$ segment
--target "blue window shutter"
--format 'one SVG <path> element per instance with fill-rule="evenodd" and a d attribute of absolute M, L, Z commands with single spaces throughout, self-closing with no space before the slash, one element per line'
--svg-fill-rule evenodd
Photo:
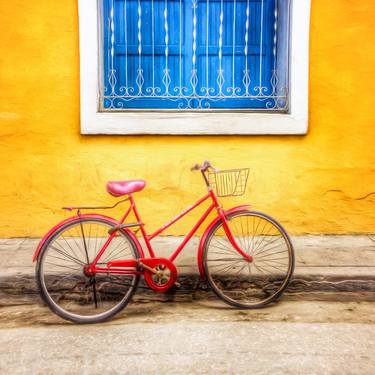
<path fill-rule="evenodd" d="M 249 0 L 250 10 L 249 15 L 248 48 L 248 55 L 247 60 L 251 84 L 250 92 L 253 96 L 258 94 L 257 86 L 262 86 L 264 94 L 272 92 L 271 81 L 273 58 L 272 52 L 274 16 L 274 0 L 264 0 L 262 13 L 262 2 L 258 0 Z M 244 54 L 245 44 L 245 32 L 247 0 L 225 0 L 223 8 L 223 28 L 222 65 L 224 82 L 222 90 L 228 97 L 232 94 L 244 95 L 245 87 L 243 83 L 243 77 L 245 66 L 245 58 Z M 219 49 L 219 23 L 221 7 L 221 0 L 209 0 L 208 33 L 207 32 L 207 0 L 200 0 L 200 18 L 199 25 L 201 25 L 199 52 L 199 73 L 201 85 L 206 87 L 207 70 L 209 86 L 214 88 L 217 96 L 219 89 L 217 83 L 217 72 L 219 65 L 218 59 Z M 210 103 L 210 108 L 266 108 L 267 100 L 261 100 L 226 98 L 218 101 L 214 99 Z M 206 38 L 208 38 L 208 70 L 207 67 L 207 51 Z M 260 65 L 259 56 L 262 51 L 262 61 Z M 261 28 L 264 30 L 261 37 Z"/>
<path fill-rule="evenodd" d="M 102 106 L 106 109 L 243 109 L 266 109 L 274 106 L 274 100 L 270 95 L 273 89 L 272 80 L 275 58 L 273 51 L 276 0 L 103 0 L 103 78 L 104 84 Z M 223 14 L 221 33 L 222 46 L 220 52 L 220 18 Z M 194 38 L 194 23 L 197 29 Z M 245 70 L 248 75 L 246 81 Z"/>

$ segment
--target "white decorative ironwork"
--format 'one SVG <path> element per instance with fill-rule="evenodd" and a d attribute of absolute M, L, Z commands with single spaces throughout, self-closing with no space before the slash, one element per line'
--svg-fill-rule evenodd
<path fill-rule="evenodd" d="M 168 67 L 169 44 L 169 36 L 168 31 L 169 33 L 168 20 L 168 0 L 165 0 L 165 6 L 163 14 L 164 14 L 164 19 L 165 39 L 165 68 L 163 72 L 164 73 L 163 78 L 162 80 L 165 87 L 165 95 L 169 96 L 169 86 L 171 82 L 170 74 L 170 70 Z"/>
<path fill-rule="evenodd" d="M 183 16 L 182 0 L 180 0 L 179 3 L 179 87 L 174 87 L 174 92 L 180 96 L 183 96 L 184 86 L 183 88 L 182 73 L 182 67 L 183 63 L 182 58 L 182 41 L 183 37 L 182 24 L 182 14 Z"/>
<path fill-rule="evenodd" d="M 277 0 L 275 0 L 274 3 L 274 28 L 273 47 L 274 66 L 274 69 L 276 69 L 277 61 L 277 38 L 278 20 L 278 13 Z"/>
<path fill-rule="evenodd" d="M 124 86 L 120 86 L 119 90 L 123 95 L 128 96 L 134 93 L 134 87 L 129 86 L 128 73 L 128 35 L 127 26 L 128 22 L 127 7 L 127 0 L 124 0 L 124 31 L 125 51 L 125 62 L 124 66 L 125 74 L 125 84 Z"/>
<path fill-rule="evenodd" d="M 152 42 L 152 84 L 152 94 L 155 95 L 156 95 L 155 79 L 155 38 L 154 13 L 154 0 L 152 0 L 152 28 L 151 32 Z"/>
<path fill-rule="evenodd" d="M 137 21 L 138 32 L 137 36 L 138 40 L 138 67 L 137 72 L 136 83 L 138 87 L 138 96 L 142 95 L 142 89 L 144 81 L 143 75 L 142 62 L 142 35 L 141 31 L 142 23 L 142 15 L 141 0 L 138 0 L 137 15 L 138 13 L 138 23 Z"/>
<path fill-rule="evenodd" d="M 236 38 L 236 0 L 233 0 L 233 19 L 232 24 L 233 22 L 232 38 L 233 36 L 232 45 L 232 86 L 227 88 L 227 92 L 229 93 L 233 96 L 239 93 L 240 93 L 241 89 L 240 87 L 236 87 L 235 80 L 235 58 Z"/>
<path fill-rule="evenodd" d="M 275 4 L 274 5 L 274 23 L 273 27 L 274 31 L 273 38 L 273 44 L 272 53 L 274 61 L 272 72 L 271 80 L 270 81 L 272 89 L 272 96 L 276 96 L 278 84 L 277 69 L 277 37 L 278 19 L 277 0 L 274 0 Z M 275 105 L 276 107 L 278 106 L 278 102 L 276 99 Z M 267 105 L 269 104 L 268 102 Z"/>
<path fill-rule="evenodd" d="M 209 29 L 209 0 L 206 0 L 206 47 L 205 66 L 205 70 L 206 86 L 202 86 L 200 90 L 203 94 L 207 96 L 214 91 L 213 89 L 209 87 L 209 34 L 210 36 Z"/>
<path fill-rule="evenodd" d="M 273 47 L 272 51 L 273 57 L 273 63 L 274 61 L 271 79 L 270 81 L 272 89 L 272 95 L 275 99 L 273 107 L 279 109 L 288 108 L 288 89 L 285 87 L 279 87 L 279 73 L 277 67 L 277 59 L 278 31 L 278 0 L 274 0 L 274 24 Z M 270 103 L 267 103 L 268 108 Z"/>
<path fill-rule="evenodd" d="M 260 34 L 260 43 L 259 64 L 259 85 L 254 87 L 254 91 L 258 92 L 259 97 L 265 96 L 268 90 L 267 86 L 263 86 L 263 44 L 264 22 L 264 0 L 261 0 L 261 7 Z"/>
<path fill-rule="evenodd" d="M 190 82 L 192 87 L 192 96 L 196 96 L 197 95 L 196 88 L 198 84 L 198 80 L 196 64 L 196 53 L 197 45 L 196 41 L 197 33 L 197 13 L 196 15 L 198 5 L 197 0 L 192 0 L 193 16 L 193 35 L 192 33 L 193 38 L 192 51 L 193 51 L 192 60 L 192 70 Z"/>
<path fill-rule="evenodd" d="M 154 17 L 154 0 L 152 0 L 151 3 L 152 12 L 151 19 L 151 29 L 152 49 L 152 86 L 146 88 L 146 93 L 153 95 L 151 96 L 156 96 L 157 94 L 158 87 L 155 87 L 155 35 L 154 31 L 155 27 L 154 22 L 155 22 Z"/>
<path fill-rule="evenodd" d="M 272 95 L 276 95 L 278 85 L 277 70 L 277 37 L 278 19 L 277 0 L 274 0 L 275 4 L 274 5 L 274 23 L 273 27 L 274 31 L 273 38 L 273 44 L 272 53 L 274 62 L 273 66 L 271 79 L 270 81 L 272 89 Z"/>
<path fill-rule="evenodd" d="M 246 11 L 245 32 L 245 46 L 244 50 L 245 60 L 245 68 L 243 72 L 244 74 L 243 79 L 243 83 L 245 90 L 245 96 L 250 96 L 249 89 L 251 81 L 250 76 L 250 71 L 248 67 L 248 51 L 249 33 L 249 29 L 250 23 L 249 19 L 250 15 L 250 0 L 247 0 Z"/>
<path fill-rule="evenodd" d="M 104 87 L 104 91 L 110 99 L 109 99 L 111 107 L 115 104 L 113 102 L 116 95 L 116 83 L 117 85 L 116 71 L 114 67 L 114 54 L 115 36 L 114 13 L 114 0 L 111 0 L 109 18 L 109 30 L 110 28 L 109 36 L 110 40 L 109 41 L 109 60 L 108 81 L 109 87 Z"/>
<path fill-rule="evenodd" d="M 230 25 L 226 24 L 224 0 L 220 0 L 218 39 L 217 46 L 210 45 L 210 40 L 216 40 L 208 36 L 215 30 L 210 29 L 211 10 L 216 9 L 214 6 L 210 7 L 210 0 L 206 0 L 206 13 L 199 9 L 199 0 L 179 0 L 178 6 L 179 16 L 177 21 L 179 40 L 177 46 L 179 52 L 172 52 L 170 23 L 168 11 L 168 0 L 164 0 L 164 7 L 162 11 L 164 34 L 163 44 L 165 64 L 161 71 L 156 71 L 155 57 L 156 53 L 155 35 L 157 31 L 155 17 L 159 14 L 155 10 L 154 0 L 151 1 L 151 13 L 146 9 L 143 13 L 141 0 L 137 0 L 134 14 L 130 14 L 128 0 L 124 0 L 124 16 L 125 69 L 120 80 L 116 68 L 115 12 L 114 0 L 109 0 L 108 39 L 108 74 L 101 97 L 105 104 L 105 109 L 127 108 L 127 103 L 141 99 L 167 99 L 175 102 L 174 108 L 185 109 L 209 109 L 213 104 L 223 100 L 236 100 L 245 103 L 241 108 L 251 107 L 251 103 L 264 102 L 263 108 L 275 110 L 286 110 L 288 106 L 288 87 L 280 87 L 280 74 L 278 68 L 278 24 L 279 20 L 278 5 L 279 0 L 274 0 L 273 13 L 273 29 L 272 50 L 273 68 L 266 73 L 263 61 L 264 48 L 263 44 L 266 33 L 264 20 L 265 12 L 265 1 L 261 0 L 259 29 L 254 29 L 250 22 L 251 8 L 251 0 L 246 1 L 245 17 L 240 18 L 245 21 L 244 28 L 243 63 L 236 59 L 241 53 L 237 47 L 241 47 L 236 39 L 238 23 L 239 2 L 233 0 L 233 15 Z M 142 61 L 143 55 L 142 20 L 152 26 L 151 47 L 152 63 L 143 65 Z M 183 15 L 186 10 L 185 1 L 190 1 L 192 14 L 191 46 L 184 46 L 183 39 L 186 32 Z M 129 40 L 128 27 L 132 17 L 136 17 L 136 45 L 131 46 L 137 53 L 133 56 L 137 59 L 130 64 Z M 223 49 L 224 35 L 228 30 L 228 26 L 232 27 L 231 57 L 230 71 L 226 59 L 224 71 Z M 206 25 L 205 45 L 199 48 L 205 48 L 205 57 L 198 62 L 198 22 Z M 259 56 L 251 57 L 250 46 L 250 34 L 256 31 L 259 35 Z M 210 48 L 217 48 L 216 60 L 217 74 L 214 87 L 210 87 L 210 78 L 215 70 L 209 69 L 212 64 Z M 190 48 L 191 63 L 182 57 L 186 54 L 184 48 Z M 251 74 L 255 73 L 256 65 L 259 69 L 256 78 L 256 85 L 252 84 Z M 156 73 L 160 77 L 163 88 L 156 85 Z M 252 67 L 250 58 L 257 58 L 259 62 Z M 198 76 L 198 69 L 202 70 L 203 76 L 201 82 Z M 186 63 L 190 70 L 190 76 L 186 78 Z M 243 74 L 241 80 L 236 80 L 239 70 Z M 130 77 L 134 77 L 135 85 L 132 88 Z M 178 57 L 171 64 L 173 54 Z M 144 88 L 146 75 L 148 86 Z M 172 80 L 171 68 L 175 69 Z M 119 81 L 123 85 L 118 87 Z"/>
<path fill-rule="evenodd" d="M 219 67 L 218 71 L 217 82 L 219 89 L 218 96 L 224 96 L 223 91 L 223 86 L 225 82 L 224 76 L 224 72 L 222 68 L 222 55 L 223 35 L 223 23 L 224 15 L 223 4 L 223 0 L 221 0 L 220 10 L 219 23 L 220 21 L 219 30 L 219 50 L 218 54 L 219 62 Z"/>

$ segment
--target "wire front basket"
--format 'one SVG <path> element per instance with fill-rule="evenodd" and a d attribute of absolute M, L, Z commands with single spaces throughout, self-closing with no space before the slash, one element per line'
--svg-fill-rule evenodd
<path fill-rule="evenodd" d="M 208 178 L 210 186 L 216 191 L 217 196 L 221 197 L 234 196 L 238 196 L 243 195 L 246 189 L 247 182 L 249 173 L 249 168 L 244 168 L 240 169 L 233 169 L 220 171 L 208 172 Z"/>

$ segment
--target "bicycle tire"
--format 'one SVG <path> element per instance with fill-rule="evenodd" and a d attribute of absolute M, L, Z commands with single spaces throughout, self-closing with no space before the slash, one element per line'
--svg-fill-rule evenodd
<path fill-rule="evenodd" d="M 95 323 L 105 321 L 120 312 L 130 302 L 139 282 L 139 275 L 131 275 L 131 281 L 129 285 L 124 282 L 130 278 L 126 276 L 96 276 L 95 281 L 87 287 L 86 282 L 92 283 L 92 280 L 83 273 L 83 265 L 77 261 L 87 264 L 87 260 L 80 260 L 79 236 L 63 237 L 74 228 L 83 228 L 90 223 L 90 235 L 86 233 L 88 240 L 81 238 L 82 244 L 88 247 L 87 251 L 93 260 L 96 250 L 100 248 L 100 242 L 98 247 L 98 236 L 95 242 L 95 251 L 90 237 L 92 225 L 103 226 L 103 238 L 108 238 L 108 230 L 116 225 L 105 218 L 88 217 L 78 218 L 62 226 L 51 235 L 43 246 L 37 260 L 36 271 L 37 285 L 42 299 L 53 312 L 62 318 L 77 323 Z M 125 231 L 118 231 L 117 242 L 112 241 L 110 245 L 114 244 L 112 248 L 108 247 L 102 257 L 106 262 L 113 259 L 115 254 L 117 258 L 124 252 L 125 246 L 120 241 L 124 241 L 128 246 L 133 258 L 140 258 L 137 247 L 130 235 Z M 87 298 L 87 302 L 91 301 L 88 292 L 92 285 L 96 310 L 99 301 L 105 309 L 114 298 L 114 305 L 107 310 L 96 313 L 83 315 L 75 311 L 70 311 L 62 306 L 63 302 L 73 310 L 84 306 L 85 298 Z M 50 265 L 48 278 L 45 273 L 47 261 L 52 258 L 54 262 L 58 261 L 66 263 Z M 65 266 L 65 270 L 60 272 L 68 272 L 72 273 L 59 279 L 58 271 Z M 121 247 L 111 258 L 107 252 L 114 251 L 114 246 Z M 61 291 L 62 297 L 52 295 Z M 63 239 L 67 245 L 62 249 Z M 83 250 L 81 258 L 85 258 Z M 82 267 L 82 273 L 80 273 L 79 267 Z M 73 290 L 70 283 L 75 285 Z M 59 281 L 62 285 L 56 285 Z M 79 230 L 70 233 L 80 232 Z M 119 299 L 118 303 L 115 298 Z M 98 235 L 98 228 L 96 234 Z"/>
<path fill-rule="evenodd" d="M 228 304 L 243 309 L 251 309 L 260 308 L 278 299 L 286 288 L 293 273 L 295 260 L 292 242 L 284 228 L 274 219 L 267 215 L 256 211 L 244 210 L 229 214 L 227 219 L 234 233 L 234 220 L 240 218 L 240 227 L 243 231 L 246 222 L 248 232 L 255 234 L 252 239 L 233 233 L 241 248 L 246 252 L 253 256 L 253 263 L 247 263 L 230 244 L 222 228 L 222 219 L 209 232 L 204 245 L 202 263 L 209 284 L 218 297 Z M 267 227 L 268 233 L 258 233 L 259 223 L 257 228 L 255 228 L 254 218 L 264 222 L 264 231 Z M 275 269 L 275 275 L 268 277 L 269 284 L 265 284 L 267 276 L 271 269 Z M 245 217 L 254 219 L 251 223 L 241 219 Z M 213 244 L 213 238 L 220 238 L 220 242 Z M 271 259 L 271 255 L 277 256 L 276 260 Z M 249 269 L 247 278 L 243 274 Z M 221 235 L 215 236 L 221 228 Z M 263 243 L 265 248 L 258 249 Z M 276 232 L 271 232 L 272 227 Z M 214 258 L 218 255 L 222 258 Z M 279 249 L 274 247 L 280 245 Z M 279 237 L 275 237 L 279 232 Z M 250 296 L 251 291 L 254 296 Z"/>

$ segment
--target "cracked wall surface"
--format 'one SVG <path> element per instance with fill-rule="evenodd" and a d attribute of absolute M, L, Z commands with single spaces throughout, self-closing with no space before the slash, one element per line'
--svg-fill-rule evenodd
<path fill-rule="evenodd" d="M 1 54 L 0 59 L 0 158 L 1 162 L 0 215 L 0 237 L 40 236 L 54 223 L 67 216 L 59 207 L 71 204 L 111 204 L 115 201 L 104 191 L 105 182 L 110 179 L 144 178 L 149 182 L 146 190 L 138 195 L 139 207 L 150 229 L 160 225 L 205 192 L 200 176 L 189 172 L 189 166 L 208 158 L 220 168 L 251 167 L 249 189 L 246 196 L 223 202 L 228 206 L 246 201 L 251 202 L 255 209 L 267 212 L 280 220 L 291 233 L 360 233 L 375 232 L 375 119 L 373 85 L 375 74 L 375 4 L 373 0 L 354 1 L 344 0 L 313 0 L 311 22 L 309 131 L 306 136 L 82 136 L 79 132 L 79 65 L 77 1 L 0 1 Z M 193 216 L 167 232 L 174 235 L 184 233 L 192 225 Z M 112 214 L 118 217 L 120 210 L 116 209 Z"/>

